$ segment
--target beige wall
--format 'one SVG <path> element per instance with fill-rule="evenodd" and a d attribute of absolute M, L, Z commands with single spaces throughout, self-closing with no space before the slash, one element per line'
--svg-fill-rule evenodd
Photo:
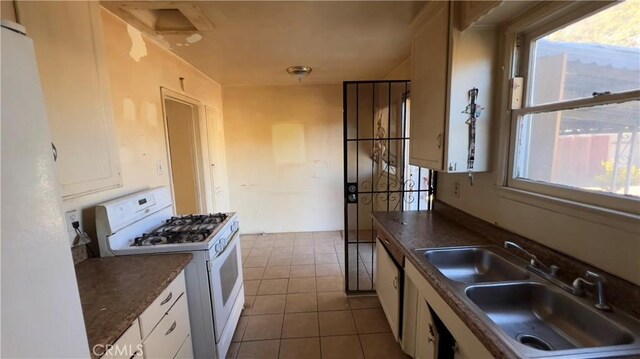
<path fill-rule="evenodd" d="M 16 21 L 15 12 L 13 1 L 3 0 L 1 1 L 0 2 L 0 18 L 3 20 L 9 20 L 14 22 Z"/>
<path fill-rule="evenodd" d="M 170 184 L 160 88 L 165 87 L 175 91 L 180 91 L 180 77 L 184 77 L 185 89 L 184 94 L 198 100 L 203 104 L 221 111 L 221 89 L 220 85 L 168 51 L 142 35 L 107 11 L 102 9 L 103 29 L 111 94 L 122 175 L 122 187 L 67 200 L 64 202 L 65 210 L 82 209 L 83 225 L 90 230 L 94 226 L 93 207 L 98 203 L 144 189 L 157 186 L 166 186 Z M 156 167 L 159 162 L 162 167 L 162 174 L 158 174 Z M 207 201 L 211 202 L 210 188 L 207 188 Z M 207 128 L 205 124 L 201 122 L 201 128 Z M 211 182 L 206 178 L 207 186 Z M 200 116 L 203 122 L 205 116 Z"/>
<path fill-rule="evenodd" d="M 241 230 L 245 233 L 336 230 L 342 229 L 343 218 L 342 177 L 342 85 L 311 85 L 299 84 L 278 86 L 223 86 L 226 149 L 230 192 L 230 207 L 239 213 L 241 220 Z"/>
<path fill-rule="evenodd" d="M 387 80 L 406 80 L 411 78 L 412 71 L 412 67 L 411 56 L 409 56 L 387 75 L 384 79 Z"/>
<path fill-rule="evenodd" d="M 437 197 L 441 200 L 487 221 L 577 258 L 640 285 L 640 240 L 638 236 L 638 229 L 630 229 L 628 225 L 618 223 L 614 220 L 606 218 L 586 218 L 590 216 L 577 210 L 568 210 L 561 208 L 549 208 L 543 203 L 535 203 L 523 198 L 507 198 L 508 195 L 496 187 L 496 173 L 475 174 L 474 186 L 470 186 L 466 174 L 451 174 L 439 173 Z M 460 198 L 452 197 L 453 186 L 456 182 L 460 183 Z"/>

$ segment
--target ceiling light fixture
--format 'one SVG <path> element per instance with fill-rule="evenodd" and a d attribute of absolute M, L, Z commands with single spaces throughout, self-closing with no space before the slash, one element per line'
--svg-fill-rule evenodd
<path fill-rule="evenodd" d="M 297 77 L 299 82 L 301 82 L 303 78 L 305 78 L 311 73 L 312 69 L 311 67 L 305 66 L 291 66 L 286 69 L 287 72 L 291 75 Z"/>

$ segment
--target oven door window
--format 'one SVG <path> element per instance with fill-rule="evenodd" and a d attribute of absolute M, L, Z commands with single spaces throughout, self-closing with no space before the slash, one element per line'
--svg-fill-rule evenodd
<path fill-rule="evenodd" d="M 239 271 L 237 251 L 237 246 L 234 246 L 228 257 L 220 269 L 220 281 L 221 285 L 223 306 L 227 307 L 226 306 L 229 299 L 237 282 Z"/>

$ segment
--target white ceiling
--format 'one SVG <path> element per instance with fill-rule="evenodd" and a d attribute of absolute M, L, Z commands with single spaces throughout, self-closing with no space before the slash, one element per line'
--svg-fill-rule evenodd
<path fill-rule="evenodd" d="M 159 39 L 174 52 L 221 84 L 278 84 L 295 83 L 296 79 L 286 73 L 285 68 L 294 65 L 305 65 L 313 68 L 313 73 L 303 82 L 312 83 L 333 83 L 345 80 L 381 79 L 410 55 L 410 36 L 409 23 L 426 2 L 410 1 L 261 1 L 254 2 L 233 1 L 193 1 L 192 4 L 199 8 L 213 24 L 213 30 L 197 32 L 203 38 L 194 42 L 199 36 L 189 38 L 190 34 L 165 34 Z M 120 16 L 118 8 L 122 2 L 104 1 L 101 5 Z"/>

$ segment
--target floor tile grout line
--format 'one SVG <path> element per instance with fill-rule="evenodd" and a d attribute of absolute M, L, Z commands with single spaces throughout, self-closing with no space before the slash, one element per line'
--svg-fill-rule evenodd
<path fill-rule="evenodd" d="M 339 337 L 348 336 L 361 336 L 381 334 L 392 334 L 392 331 L 385 331 L 383 332 L 375 332 L 361 333 L 339 334 L 311 336 L 289 337 L 285 338 L 284 337 L 268 339 L 262 339 L 244 340 L 237 342 L 233 343 L 244 343 L 264 341 L 275 340 L 301 339 L 325 338 Z"/>
<path fill-rule="evenodd" d="M 318 339 L 320 347 L 320 358 L 322 359 L 322 341 L 320 338 L 320 329 L 321 331 L 320 324 L 319 300 L 318 293 L 320 293 L 316 291 L 316 299 L 317 305 L 316 309 L 318 310 L 316 317 L 317 315 L 318 334 Z"/>

